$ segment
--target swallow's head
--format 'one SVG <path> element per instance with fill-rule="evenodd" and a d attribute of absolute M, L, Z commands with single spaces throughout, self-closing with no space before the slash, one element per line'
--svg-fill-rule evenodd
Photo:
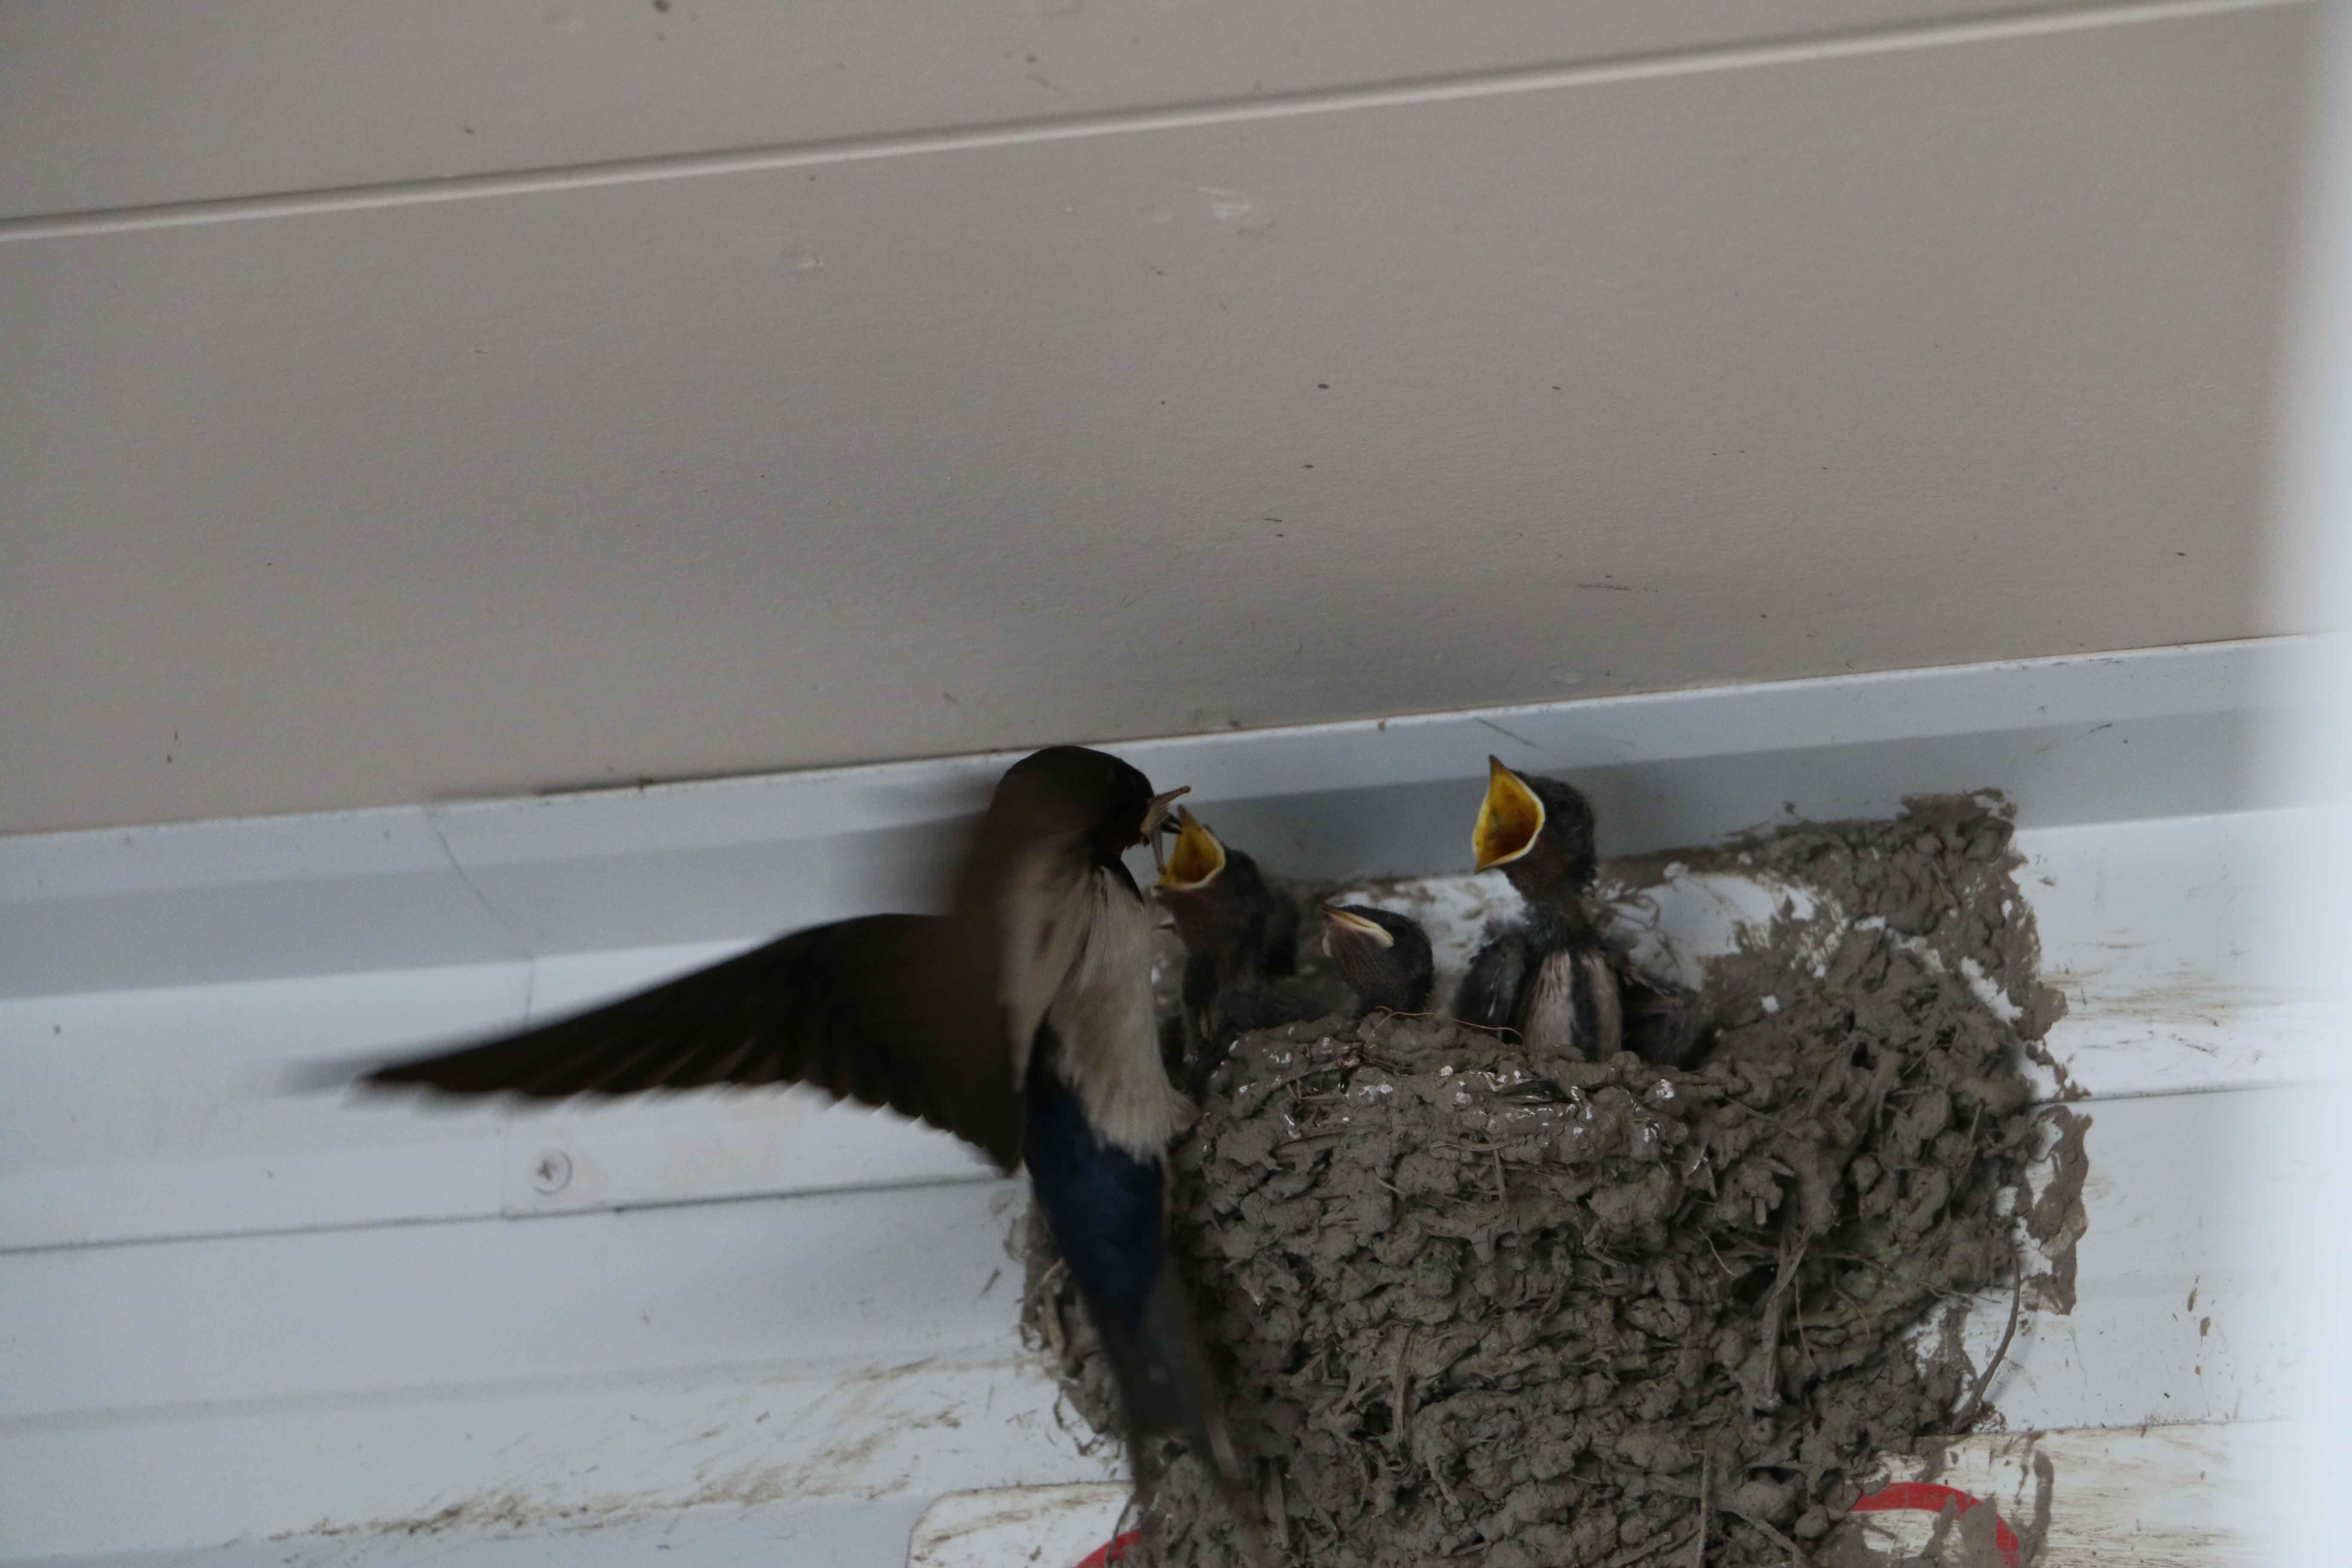
<path fill-rule="evenodd" d="M 1366 1011 L 1379 1009 L 1412 1013 L 1425 1010 L 1434 976 L 1433 950 L 1423 927 L 1406 916 L 1364 905 L 1326 905 L 1321 908 L 1326 946 L 1343 979 L 1356 991 Z"/>
<path fill-rule="evenodd" d="M 1594 829 L 1591 807 L 1581 792 L 1560 781 L 1518 773 L 1490 755 L 1489 783 L 1474 826 L 1473 847 L 1476 871 L 1499 868 L 1528 897 L 1580 896 L 1591 884 L 1595 872 Z"/>
<path fill-rule="evenodd" d="M 1013 817 L 1024 830 L 1042 836 L 1073 835 L 1084 837 L 1106 863 L 1138 844 L 1150 844 L 1158 859 L 1160 838 L 1171 802 L 1186 792 L 1186 788 L 1155 794 L 1149 779 L 1139 769 L 1108 753 L 1076 746 L 1056 746 L 1035 752 L 1013 765 L 1001 779 L 991 812 Z"/>

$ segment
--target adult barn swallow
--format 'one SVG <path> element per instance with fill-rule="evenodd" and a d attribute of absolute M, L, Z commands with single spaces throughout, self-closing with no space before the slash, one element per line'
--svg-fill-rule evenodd
<path fill-rule="evenodd" d="M 1024 1162 L 1056 1245 L 1081 1292 L 1117 1378 L 1139 1466 L 1144 1437 L 1165 1433 L 1185 1439 L 1230 1494 L 1244 1488 L 1243 1472 L 1166 1239 L 1164 1150 L 1192 1112 L 1169 1081 L 1159 1054 L 1150 977 L 1155 917 L 1120 858 L 1132 846 L 1157 843 L 1174 791 L 1156 795 L 1140 771 L 1099 751 L 1055 746 L 1015 763 L 997 784 L 944 916 L 877 915 L 814 927 L 622 1000 L 485 1044 L 377 1067 L 360 1081 L 460 1095 L 613 1096 L 726 1084 L 808 1083 L 838 1096 L 898 1110 L 971 1141 L 1009 1173 Z"/>
<path fill-rule="evenodd" d="M 1433 954 L 1427 935 L 1419 924 L 1404 915 L 1360 905 L 1324 905 L 1321 910 L 1327 948 L 1339 973 L 1359 997 L 1360 1016 L 1378 1010 L 1411 1014 L 1425 1011 L 1434 982 Z"/>

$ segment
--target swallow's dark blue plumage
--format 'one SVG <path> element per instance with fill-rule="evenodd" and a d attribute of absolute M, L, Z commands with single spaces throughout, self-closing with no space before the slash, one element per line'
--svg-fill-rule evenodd
<path fill-rule="evenodd" d="M 1166 1242 L 1163 1152 L 1192 1111 L 1170 1083 L 1160 1058 L 1150 977 L 1155 917 L 1120 857 L 1138 844 L 1156 844 L 1168 803 L 1134 767 L 1099 752 L 1059 746 L 1028 756 L 1005 773 L 981 823 L 947 916 L 875 916 L 813 928 L 616 1003 L 489 1043 L 377 1068 L 362 1082 L 470 1095 L 606 1096 L 714 1085 L 802 1082 L 921 1119 L 976 1143 L 1009 1172 L 1023 1163 L 1111 1362 L 1135 1438 L 1164 1433 L 1185 1438 L 1231 1494 L 1244 1481 Z"/>
<path fill-rule="evenodd" d="M 1159 1162 L 1134 1156 L 1102 1141 L 1078 1100 L 1050 1065 L 1054 1048 L 1049 1031 L 1031 1071 L 1026 1113 L 1025 1150 L 1030 1173 L 1066 1263 L 1083 1294 L 1123 1326 L 1137 1323 L 1158 1279 L 1164 1255 L 1160 1241 L 1164 1182 Z"/>
<path fill-rule="evenodd" d="M 1056 1047 L 1048 1032 L 1033 1066 L 1027 1105 L 1027 1157 L 1032 1182 L 1056 1247 L 1079 1290 L 1118 1385 L 1137 1465 L 1144 1466 L 1140 1439 L 1160 1432 L 1183 1437 L 1231 1493 L 1240 1490 L 1242 1469 L 1220 1412 L 1182 1287 L 1164 1244 L 1165 1171 L 1160 1158 L 1140 1158 L 1105 1141 L 1079 1099 L 1061 1079 L 1053 1064 Z"/>

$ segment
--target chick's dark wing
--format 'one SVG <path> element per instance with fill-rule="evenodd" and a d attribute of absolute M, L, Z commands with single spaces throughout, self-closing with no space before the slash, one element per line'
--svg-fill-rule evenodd
<path fill-rule="evenodd" d="M 719 1085 L 806 1083 L 837 1096 L 900 1111 L 969 1140 L 1009 1171 L 1020 1163 L 1023 1113 L 984 932 L 971 925 L 940 917 L 884 914 L 811 928 L 629 997 L 562 1020 L 473 1047 L 394 1063 L 360 1075 L 363 1086 L 420 1088 L 446 1094 L 554 1099 L 617 1096 Z"/>
<path fill-rule="evenodd" d="M 1511 1026 L 1520 992 L 1527 980 L 1527 954 L 1524 942 L 1514 931 L 1491 934 L 1475 955 L 1458 985 L 1453 1010 L 1457 1019 L 1476 1026 L 1496 1029 Z"/>

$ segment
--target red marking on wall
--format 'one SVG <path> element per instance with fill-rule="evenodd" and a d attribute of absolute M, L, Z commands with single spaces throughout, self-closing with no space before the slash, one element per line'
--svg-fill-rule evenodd
<path fill-rule="evenodd" d="M 1076 1568 L 1107 1568 L 1108 1564 L 1125 1561 L 1129 1547 L 1139 1544 L 1141 1538 L 1139 1530 L 1119 1535 L 1087 1557 L 1078 1564 Z"/>
<path fill-rule="evenodd" d="M 1964 1514 L 1979 1506 L 1990 1506 L 1986 1500 L 1955 1488 L 1934 1483 L 1903 1482 L 1893 1484 L 1854 1503 L 1852 1512 L 1896 1511 L 1918 1511 L 1940 1515 L 1948 1505 L 1958 1514 Z M 2007 1568 L 2021 1568 L 2021 1542 L 2011 1525 L 1994 1510 L 1995 1543 Z"/>

